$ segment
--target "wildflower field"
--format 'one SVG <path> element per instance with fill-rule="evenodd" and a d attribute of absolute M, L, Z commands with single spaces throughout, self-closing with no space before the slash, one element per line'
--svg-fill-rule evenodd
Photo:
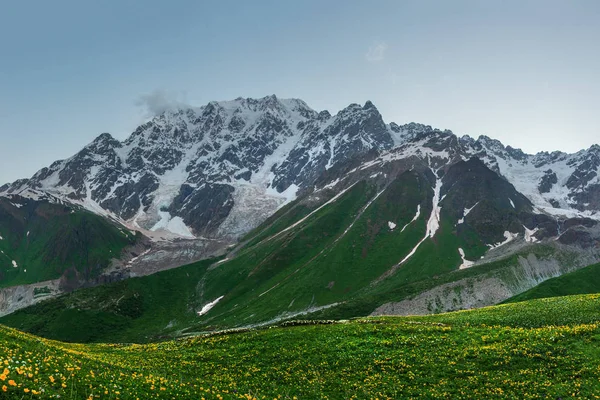
<path fill-rule="evenodd" d="M 0 326 L 0 399 L 58 398 L 65 399 L 178 399 L 296 399 L 503 398 L 599 398 L 600 391 L 600 295 L 582 295 L 535 300 L 481 309 L 426 317 L 390 317 L 357 319 L 349 321 L 296 321 L 280 326 L 248 331 L 222 333 L 144 345 L 108 344 L 69 344 L 43 339 Z"/>

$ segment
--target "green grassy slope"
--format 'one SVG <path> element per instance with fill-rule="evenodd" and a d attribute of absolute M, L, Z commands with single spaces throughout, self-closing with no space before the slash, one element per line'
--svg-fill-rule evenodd
<path fill-rule="evenodd" d="M 7 198 L 0 198 L 0 278 L 0 287 L 38 282 L 58 278 L 65 274 L 69 277 L 93 278 L 108 265 L 111 259 L 119 256 L 124 247 L 135 243 L 136 235 L 120 229 L 103 218 L 86 211 L 77 211 L 62 205 L 26 200 L 21 200 L 23 204 L 18 207 Z"/>
<path fill-rule="evenodd" d="M 2 323 L 45 337 L 70 342 L 129 342 L 133 341 L 142 342 L 159 339 L 164 335 L 175 335 L 178 329 L 189 326 L 198 318 L 195 310 L 202 307 L 202 281 L 207 269 L 215 260 L 207 260 L 187 266 L 139 278 L 133 278 L 110 284 L 77 291 L 49 301 L 42 302 L 9 315 L 2 318 Z"/>
<path fill-rule="evenodd" d="M 0 326 L 0 398 L 105 398 L 109 399 L 164 398 L 249 399 L 275 398 L 288 399 L 342 398 L 351 399 L 446 398 L 593 398 L 600 395 L 599 367 L 600 363 L 599 337 L 600 295 L 586 295 L 540 300 L 428 317 L 391 317 L 353 320 L 349 322 L 306 324 L 192 338 L 146 345 L 85 345 L 54 342 Z"/>
<path fill-rule="evenodd" d="M 581 269 L 546 281 L 525 292 L 513 297 L 505 302 L 516 302 L 534 299 L 560 296 L 580 294 L 585 294 L 600 293 L 600 264 L 594 264 Z"/>
<path fill-rule="evenodd" d="M 162 337 L 251 325 L 293 318 L 310 318 L 313 314 L 323 318 L 345 318 L 367 315 L 384 302 L 397 301 L 438 285 L 510 267 L 517 262 L 516 256 L 481 267 L 456 271 L 461 262 L 458 247 L 463 248 L 467 254 L 481 254 L 482 245 L 476 232 L 466 224 L 456 225 L 450 208 L 442 208 L 440 228 L 433 239 L 427 238 L 410 258 L 397 268 L 393 269 L 425 235 L 433 194 L 430 172 L 412 170 L 401 174 L 383 191 L 365 181 L 358 182 L 334 201 L 320 209 L 297 202 L 291 203 L 250 234 L 234 258 L 212 266 L 210 261 L 160 273 L 155 277 L 147 277 L 91 289 L 84 289 L 59 299 L 50 300 L 0 319 L 2 323 L 49 338 L 82 342 L 115 341 L 144 342 Z M 203 306 L 223 297 L 205 316 L 196 314 Z M 134 312 L 122 311 L 121 306 L 130 302 L 136 307 Z M 544 253 L 545 247 L 526 250 Z M 91 330 L 86 327 L 100 325 L 106 328 Z M 177 300 L 169 301 L 169 293 L 173 293 Z M 418 207 L 420 216 L 412 222 Z M 390 230 L 390 221 L 397 226 Z M 167 304 L 168 312 L 161 311 Z"/>
<path fill-rule="evenodd" d="M 61 328 L 59 324 L 51 321 L 68 319 L 71 323 L 85 327 L 89 325 L 90 314 L 99 314 L 103 320 L 110 320 L 118 330 L 123 331 L 123 340 L 145 341 L 147 336 L 155 337 L 173 320 L 178 329 L 189 320 L 179 315 L 195 315 L 194 303 L 171 303 L 167 293 L 164 297 L 156 293 L 161 290 L 160 282 L 173 286 L 172 293 L 184 296 L 186 301 L 196 299 L 201 306 L 227 293 L 227 298 L 222 302 L 228 302 L 230 307 L 260 298 L 259 294 L 286 278 L 300 266 L 309 261 L 322 250 L 322 246 L 332 242 L 351 222 L 354 214 L 375 195 L 375 190 L 364 183 L 359 184 L 338 199 L 339 207 L 327 207 L 315 214 L 299 230 L 242 251 L 235 259 L 209 270 L 201 263 L 160 273 L 155 276 L 144 277 L 130 281 L 138 283 L 144 298 L 157 298 L 169 305 L 173 317 L 169 320 L 158 319 L 162 325 L 141 323 L 139 328 L 145 332 L 138 332 L 135 328 L 131 331 L 119 324 L 124 320 L 109 304 L 115 304 L 122 295 L 122 290 L 133 284 L 129 281 L 78 291 L 59 299 L 55 299 L 18 312 L 3 319 L 5 323 L 46 336 L 66 340 L 111 340 L 115 337 L 107 331 L 93 332 L 93 336 L 84 337 Z M 280 310 L 267 303 L 259 317 L 268 318 L 276 315 Z M 253 322 L 234 316 L 229 326 Z M 310 303 L 312 294 L 308 294 L 302 302 L 298 301 L 299 307 L 305 307 Z M 150 304 L 145 310 L 145 314 L 153 316 L 157 309 Z M 184 275 L 188 271 L 196 271 L 191 276 Z M 203 325 L 203 329 L 210 329 L 211 325 Z M 83 313 L 76 312 L 77 308 L 87 312 Z M 84 327 L 76 331 L 86 331 Z M 324 231 L 323 226 L 329 227 Z"/>

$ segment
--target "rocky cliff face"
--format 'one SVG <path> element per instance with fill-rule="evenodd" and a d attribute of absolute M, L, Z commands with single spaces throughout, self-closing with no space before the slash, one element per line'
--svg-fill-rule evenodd
<path fill-rule="evenodd" d="M 300 100 L 269 96 L 261 99 L 239 99 L 223 102 L 212 102 L 202 107 L 168 111 L 140 126 L 125 140 L 121 142 L 104 133 L 71 158 L 56 162 L 35 174 L 31 179 L 18 181 L 0 188 L 3 194 L 42 193 L 83 206 L 92 211 L 159 238 L 225 237 L 237 238 L 256 226 L 284 204 L 318 186 L 342 178 L 352 168 L 368 168 L 371 164 L 414 157 L 426 161 L 434 168 L 446 167 L 475 157 L 512 184 L 520 195 L 510 199 L 520 204 L 530 200 L 536 212 L 557 216 L 595 218 L 600 208 L 600 147 L 594 146 L 574 154 L 558 152 L 529 155 L 484 136 L 476 140 L 467 136 L 459 138 L 450 131 L 413 123 L 402 126 L 393 123 L 387 124 L 371 101 L 362 106 L 353 103 L 333 116 L 326 111 L 316 112 Z"/>
<path fill-rule="evenodd" d="M 271 96 L 261 99 L 239 99 L 222 103 L 213 102 L 197 109 L 169 111 L 140 126 L 126 141 L 120 142 L 104 133 L 70 159 L 59 161 L 41 170 L 28 180 L 16 182 L 3 190 L 7 193 L 18 193 L 29 187 L 79 203 L 96 212 L 110 215 L 133 226 L 149 230 L 166 230 L 183 237 L 237 235 L 248 231 L 284 203 L 295 197 L 298 189 L 309 187 L 324 170 L 373 150 L 381 151 L 393 147 L 393 142 L 378 110 L 369 101 L 365 106 L 351 105 L 333 117 L 326 112 L 317 113 L 300 100 L 283 100 Z"/>

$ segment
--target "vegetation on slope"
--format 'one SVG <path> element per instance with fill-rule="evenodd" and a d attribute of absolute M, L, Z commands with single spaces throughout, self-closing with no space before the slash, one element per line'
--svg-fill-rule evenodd
<path fill-rule="evenodd" d="M 146 345 L 92 345 L 68 344 L 42 339 L 0 326 L 0 398 L 97 398 L 118 399 L 153 398 L 257 399 L 370 398 L 390 399 L 403 398 L 593 398 L 600 395 L 599 371 L 600 295 L 587 295 L 540 300 L 428 317 L 390 317 L 314 323 L 192 338 Z"/>
<path fill-rule="evenodd" d="M 587 294 L 600 293 L 600 264 L 594 264 L 584 268 L 545 281 L 529 290 L 511 298 L 506 302 L 516 302 L 534 299 L 561 296 L 580 294 Z"/>
<path fill-rule="evenodd" d="M 367 315 L 383 303 L 401 300 L 442 284 L 510 268 L 517 263 L 517 255 L 480 267 L 456 271 L 461 262 L 458 247 L 477 254 L 480 244 L 467 229 L 458 231 L 452 219 L 443 213 L 440 227 L 434 239 L 427 238 L 415 253 L 393 273 L 382 279 L 424 237 L 434 191 L 427 177 L 415 171 L 406 171 L 382 191 L 364 181 L 357 183 L 333 202 L 315 212 L 296 226 L 278 235 L 281 230 L 298 222 L 314 210 L 294 203 L 248 237 L 246 245 L 231 259 L 215 264 L 210 260 L 140 278 L 75 292 L 63 297 L 43 302 L 0 319 L 2 323 L 43 337 L 72 342 L 95 342 L 120 341 L 141 343 L 180 335 L 302 318 L 347 318 Z M 527 249 L 528 253 L 549 254 L 555 250 L 540 245 Z M 196 312 L 222 296 L 221 300 L 205 315 L 199 316 Z M 391 220 L 397 225 L 393 230 L 388 225 Z M 419 206 L 420 216 L 413 221 Z"/>
<path fill-rule="evenodd" d="M 86 211 L 75 210 L 62 205 L 23 199 L 18 203 L 13 203 L 7 199 L 0 198 L 0 278 L 0 287 L 39 282 L 61 277 L 90 279 L 98 275 L 109 263 L 111 259 L 119 256 L 123 248 L 134 243 L 137 237 L 130 232 L 119 228 L 101 217 Z"/>
<path fill-rule="evenodd" d="M 202 287 L 199 285 L 208 267 L 217 260 L 207 260 L 198 263 L 139 278 L 132 278 L 114 283 L 80 290 L 18 311 L 2 318 L 2 323 L 43 337 L 70 342 L 145 342 L 159 339 L 167 335 L 176 335 L 177 330 L 190 325 L 199 318 L 196 312 L 203 304 Z"/>

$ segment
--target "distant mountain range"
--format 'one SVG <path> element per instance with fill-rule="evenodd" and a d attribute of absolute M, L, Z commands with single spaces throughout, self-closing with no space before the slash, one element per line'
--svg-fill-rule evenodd
<path fill-rule="evenodd" d="M 360 163 L 381 156 L 381 164 L 412 156 L 429 161 L 438 168 L 447 168 L 459 161 L 476 157 L 510 183 L 541 212 L 557 216 L 584 216 L 596 219 L 600 208 L 600 145 L 572 154 L 558 152 L 529 155 L 484 136 L 474 139 L 414 123 L 401 126 L 394 123 L 387 124 L 371 101 L 362 106 L 353 103 L 332 117 L 328 111 L 316 112 L 299 99 L 279 99 L 274 95 L 259 99 L 239 99 L 222 102 L 212 102 L 202 107 L 167 111 L 139 127 L 123 143 L 104 133 L 70 159 L 58 161 L 36 173 L 31 179 L 17 181 L 0 189 L 0 193 L 35 197 L 41 192 L 84 207 L 93 212 L 110 217 L 133 229 L 160 233 L 154 237 L 227 237 L 238 238 L 257 226 L 282 205 L 316 189 L 325 175 L 331 178 L 344 178 L 339 172 L 344 165 Z"/>
<path fill-rule="evenodd" d="M 573 154 L 558 152 L 529 155 L 485 136 L 474 139 L 414 123 L 404 125 L 386 124 L 373 103 L 352 104 L 335 115 L 312 110 L 301 100 L 271 97 L 214 102 L 199 108 L 168 111 L 144 124 L 122 143 L 105 133 L 68 160 L 58 161 L 32 176 L 0 188 L 0 235 L 12 238 L 1 243 L 0 273 L 17 277 L 22 286 L 0 290 L 0 315 L 38 302 L 43 291 L 50 297 L 73 289 L 160 271 L 218 254 L 222 258 L 105 288 L 86 289 L 26 311 L 14 320 L 43 331 L 38 319 L 86 321 L 77 326 L 88 326 L 92 317 L 103 325 L 116 321 L 130 333 L 114 335 L 128 340 L 241 326 L 253 326 L 308 315 L 330 319 L 373 314 L 420 314 L 497 304 L 550 279 L 600 261 L 600 147 L 596 145 Z M 78 215 L 95 229 L 76 228 L 103 258 L 79 257 L 44 277 L 78 284 L 46 284 L 20 270 L 32 265 L 41 272 L 44 263 L 28 257 L 28 249 L 41 238 L 62 249 L 74 236 L 55 231 L 40 232 L 39 225 L 58 226 L 56 215 Z M 121 298 L 131 299 L 137 306 L 134 318 L 117 307 Z M 176 305 L 155 300 L 168 298 L 165 287 L 178 298 Z M 103 237 L 112 240 L 110 248 L 95 239 Z M 80 272 L 77 280 L 69 279 L 67 270 Z M 112 251 L 110 264 L 105 249 Z"/>

